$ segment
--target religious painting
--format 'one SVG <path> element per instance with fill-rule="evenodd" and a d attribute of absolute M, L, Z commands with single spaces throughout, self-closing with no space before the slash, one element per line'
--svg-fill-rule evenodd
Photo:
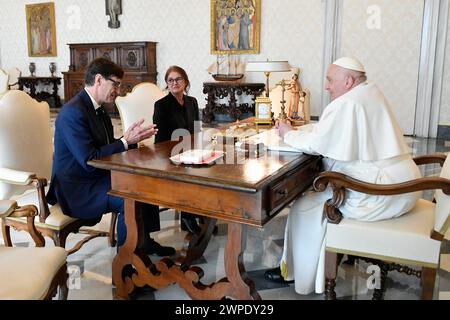
<path fill-rule="evenodd" d="M 28 35 L 28 52 L 30 57 L 44 57 L 57 56 L 56 43 L 55 11 L 53 2 L 48 3 L 43 3 L 26 5 L 27 35 Z"/>
<path fill-rule="evenodd" d="M 260 50 L 260 30 L 261 8 L 261 0 L 211 0 L 211 53 L 220 55 L 237 54 L 258 54 Z"/>

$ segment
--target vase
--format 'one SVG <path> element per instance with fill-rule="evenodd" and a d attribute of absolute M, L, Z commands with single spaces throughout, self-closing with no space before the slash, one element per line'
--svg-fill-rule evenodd
<path fill-rule="evenodd" d="M 54 77 L 54 74 L 56 70 L 56 66 L 55 62 L 50 62 L 49 67 L 50 73 L 51 71 L 51 76 Z"/>
<path fill-rule="evenodd" d="M 33 77 L 35 76 L 34 72 L 35 74 L 36 67 L 34 62 L 30 62 L 29 66 L 29 70 L 32 77 Z"/>

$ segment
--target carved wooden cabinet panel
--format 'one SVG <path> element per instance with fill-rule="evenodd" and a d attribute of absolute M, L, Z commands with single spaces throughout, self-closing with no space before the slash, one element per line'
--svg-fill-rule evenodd
<path fill-rule="evenodd" d="M 132 90 L 135 85 L 141 82 L 151 82 L 156 84 L 157 78 L 156 51 L 156 42 L 120 42 L 116 43 L 97 43 L 69 44 L 70 54 L 70 62 L 69 71 L 63 72 L 64 78 L 64 83 L 65 101 L 68 101 L 84 87 L 84 76 L 86 68 L 91 61 L 96 58 L 102 57 L 110 59 L 121 66 L 125 71 L 120 94 L 124 95 Z M 105 106 L 109 113 L 118 114 L 117 109 L 114 104 Z"/>

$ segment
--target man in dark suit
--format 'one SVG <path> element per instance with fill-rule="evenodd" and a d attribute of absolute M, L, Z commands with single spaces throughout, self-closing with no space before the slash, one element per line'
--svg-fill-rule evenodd
<path fill-rule="evenodd" d="M 124 200 L 107 194 L 111 187 L 110 171 L 98 169 L 88 165 L 88 161 L 137 147 L 137 143 L 156 134 L 157 130 L 155 125 L 143 126 L 144 118 L 133 124 L 120 139 L 114 139 L 112 121 L 101 105 L 113 102 L 118 94 L 124 72 L 121 67 L 107 59 L 99 58 L 91 62 L 87 69 L 85 77 L 85 88 L 63 106 L 56 120 L 54 142 L 55 150 L 51 183 L 47 198 L 50 204 L 58 203 L 65 214 L 74 217 L 100 221 L 103 214 L 111 212 L 119 213 L 117 230 L 119 247 L 124 244 L 126 237 L 126 228 L 124 220 Z M 149 254 L 156 254 L 162 256 L 167 256 L 175 254 L 175 250 L 170 247 L 163 247 L 151 238 L 148 233 L 159 230 L 159 214 L 142 214 L 146 237 L 143 249 Z"/>

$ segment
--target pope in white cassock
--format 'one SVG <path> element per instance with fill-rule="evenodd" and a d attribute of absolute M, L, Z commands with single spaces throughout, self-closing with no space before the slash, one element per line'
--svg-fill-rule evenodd
<path fill-rule="evenodd" d="M 306 153 L 324 156 L 324 169 L 336 171 L 369 183 L 385 184 L 398 183 L 417 178 L 421 175 L 409 152 L 401 131 L 390 109 L 389 103 L 376 85 L 367 82 L 364 66 L 357 59 L 345 57 L 337 60 L 328 68 L 326 90 L 330 92 L 332 101 L 325 109 L 318 123 L 303 126 L 296 130 L 284 123 L 279 124 L 279 133 L 286 143 Z M 323 205 L 326 200 L 333 197 L 330 189 L 323 192 L 308 192 L 297 200 L 290 210 L 285 231 L 284 249 L 280 265 L 281 274 L 286 281 L 295 280 L 295 289 L 298 294 L 320 293 L 324 292 L 324 269 L 326 221 L 323 216 Z M 348 191 L 345 204 L 339 208 L 344 217 L 367 221 L 374 221 L 398 217 L 411 209 L 420 196 L 419 192 L 401 195 L 389 196 L 368 195 L 353 191 Z"/>

